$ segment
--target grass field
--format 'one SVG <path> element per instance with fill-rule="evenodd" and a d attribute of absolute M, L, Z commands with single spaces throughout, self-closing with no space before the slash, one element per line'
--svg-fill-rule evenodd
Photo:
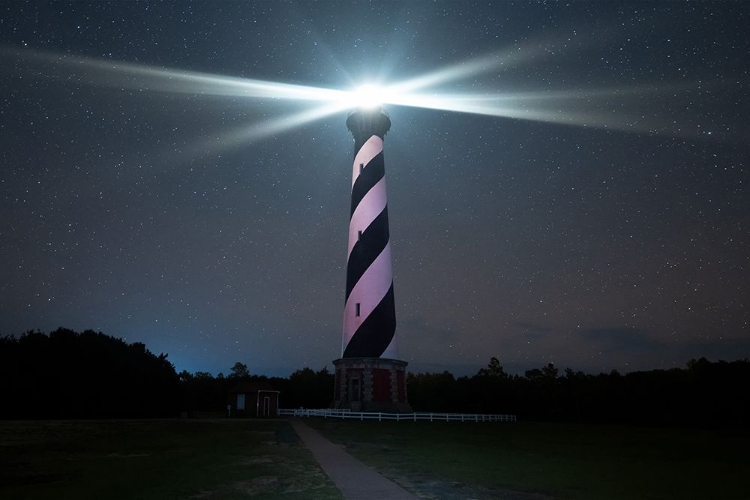
<path fill-rule="evenodd" d="M 369 422 L 309 419 L 305 422 L 346 447 L 349 452 L 422 497 L 446 500 L 503 498 L 516 500 L 567 499 L 746 499 L 750 472 L 749 433 L 532 423 L 492 424 L 429 422 Z M 282 498 L 292 500 L 341 499 L 340 495 L 299 441 L 289 423 L 282 421 L 223 420 L 116 420 L 110 421 L 60 421 L 0 422 L 0 499 L 27 500 L 106 499 L 177 499 L 218 500 Z"/>
<path fill-rule="evenodd" d="M 218 420 L 148 420 L 120 421 L 60 421 L 0 422 L 0 499 L 101 500 L 138 499 L 149 500 L 186 499 L 217 500 L 282 498 L 292 500 L 342 499 L 340 494 L 318 466 L 310 453 L 300 442 L 289 423 L 281 421 Z"/>
<path fill-rule="evenodd" d="M 331 440 L 345 445 L 350 453 L 414 492 L 426 497 L 448 499 L 471 498 L 538 498 L 512 492 L 534 492 L 562 499 L 622 500 L 644 499 L 747 499 L 750 473 L 750 434 L 735 432 L 535 423 L 498 424 L 352 421 L 309 419 L 305 422 L 320 431 Z"/>

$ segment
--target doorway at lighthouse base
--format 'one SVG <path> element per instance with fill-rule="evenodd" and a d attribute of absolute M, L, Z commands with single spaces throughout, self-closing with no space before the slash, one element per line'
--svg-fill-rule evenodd
<path fill-rule="evenodd" d="M 407 401 L 406 382 L 406 370 L 407 362 L 398 360 L 381 358 L 343 358 L 333 361 L 335 367 L 335 380 L 334 409 L 349 409 L 353 411 L 378 412 L 411 412 L 412 410 Z"/>

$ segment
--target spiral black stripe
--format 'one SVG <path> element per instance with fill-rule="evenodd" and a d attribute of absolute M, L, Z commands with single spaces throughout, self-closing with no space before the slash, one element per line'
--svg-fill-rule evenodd
<path fill-rule="evenodd" d="M 347 267 L 346 299 L 348 299 L 352 290 L 362 276 L 384 249 L 389 240 L 388 214 L 386 207 L 373 221 L 362 234 L 359 240 L 354 246 L 348 260 Z"/>
<path fill-rule="evenodd" d="M 359 327 L 347 345 L 342 357 L 378 357 L 384 352 L 391 342 L 395 334 L 396 323 L 393 284 L 378 305 Z"/>
<path fill-rule="evenodd" d="M 363 167 L 362 173 L 358 176 L 352 188 L 351 200 L 350 217 L 354 214 L 355 210 L 369 190 L 373 188 L 385 175 L 384 166 L 384 157 L 382 151 L 372 159 L 367 165 Z"/>

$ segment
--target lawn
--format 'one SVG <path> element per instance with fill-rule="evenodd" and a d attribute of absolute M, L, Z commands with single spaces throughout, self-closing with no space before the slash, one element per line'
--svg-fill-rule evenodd
<path fill-rule="evenodd" d="M 420 496 L 442 500 L 508 498 L 520 500 L 549 498 L 568 499 L 669 499 L 746 498 L 750 464 L 750 434 L 741 432 L 531 423 L 368 422 L 306 419 L 306 423 L 336 442 L 344 444 L 349 452 Z M 0 422 L 0 499 L 73 499 L 176 499 L 217 500 L 282 498 L 292 500 L 342 499 L 338 492 L 299 441 L 290 425 L 283 421 L 219 420 L 115 420 L 111 421 L 60 421 Z"/>
<path fill-rule="evenodd" d="M 350 453 L 415 493 L 431 498 L 539 498 L 545 495 L 561 499 L 736 499 L 747 498 L 750 473 L 750 435 L 746 432 L 639 428 L 635 427 L 532 423 L 385 422 L 308 419 L 307 423 L 335 442 L 344 444 Z M 523 495 L 512 492 L 531 492 L 539 495 Z"/>
<path fill-rule="evenodd" d="M 341 499 L 340 494 L 314 460 L 311 454 L 299 441 L 290 424 L 282 421 L 218 420 L 114 420 L 110 421 L 50 421 L 0 422 L 0 499 L 100 500 L 139 499 L 148 500 L 187 499 L 216 500 L 285 498 L 290 500 L 313 499 Z"/>

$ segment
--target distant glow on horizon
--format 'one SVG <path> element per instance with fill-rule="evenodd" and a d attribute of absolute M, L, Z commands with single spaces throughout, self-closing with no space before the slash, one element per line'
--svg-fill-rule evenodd
<path fill-rule="evenodd" d="M 203 142 L 195 149 L 203 151 L 241 144 L 246 141 L 258 140 L 352 108 L 374 108 L 381 105 L 399 106 L 590 127 L 637 132 L 657 132 L 660 125 L 662 134 L 670 128 L 656 123 L 641 109 L 620 108 L 618 115 L 603 111 L 611 99 L 622 99 L 636 92 L 654 94 L 675 89 L 669 85 L 658 88 L 638 89 L 627 88 L 583 90 L 455 94 L 428 90 L 437 85 L 507 68 L 547 55 L 540 49 L 506 50 L 445 67 L 424 75 L 386 86 L 367 84 L 349 91 L 154 67 L 137 64 L 32 51 L 2 48 L 0 55 L 39 61 L 55 66 L 54 77 L 69 82 L 120 89 L 197 95 L 314 102 L 321 105 L 307 110 L 242 126 Z"/>

